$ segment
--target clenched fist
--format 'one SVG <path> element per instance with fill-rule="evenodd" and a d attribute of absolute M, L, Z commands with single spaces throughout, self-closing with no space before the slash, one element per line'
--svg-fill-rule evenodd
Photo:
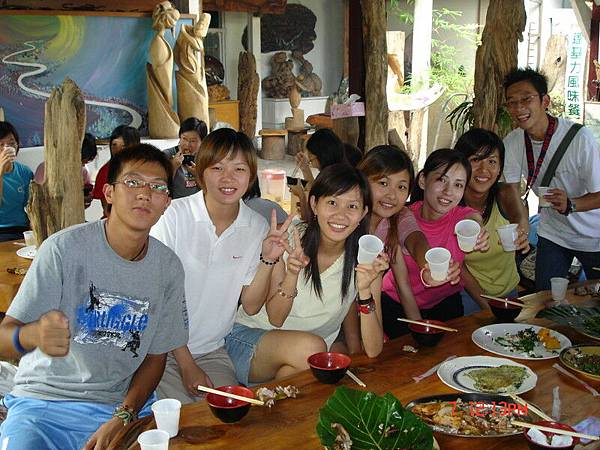
<path fill-rule="evenodd" d="M 67 317 L 60 311 L 52 310 L 41 316 L 38 322 L 38 348 L 49 356 L 64 356 L 69 352 L 70 338 L 69 322 Z"/>

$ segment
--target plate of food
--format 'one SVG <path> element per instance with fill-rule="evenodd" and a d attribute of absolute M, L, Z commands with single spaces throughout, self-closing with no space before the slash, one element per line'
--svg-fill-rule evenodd
<path fill-rule="evenodd" d="M 504 323 L 489 325 L 479 328 L 472 333 L 472 339 L 474 343 L 483 349 L 492 353 L 517 359 L 532 360 L 557 358 L 562 350 L 572 345 L 570 340 L 562 334 L 548 328 L 533 325 Z"/>
<path fill-rule="evenodd" d="M 568 368 L 581 374 L 584 376 L 594 380 L 600 381 L 600 345 L 577 345 L 563 350 L 560 355 L 560 362 Z"/>
<path fill-rule="evenodd" d="M 593 339 L 600 340 L 600 307 L 590 307 L 571 305 L 558 305 L 551 308 L 543 309 L 536 317 L 546 318 L 562 325 L 570 326 L 580 333 Z"/>
<path fill-rule="evenodd" d="M 522 394 L 534 388 L 537 383 L 537 376 L 529 367 L 508 359 L 484 356 L 458 357 L 445 362 L 438 368 L 437 373 L 442 382 L 452 388 L 462 392 L 497 394 Z"/>
<path fill-rule="evenodd" d="M 28 246 L 20 248 L 16 251 L 16 254 L 20 257 L 28 259 L 34 259 L 36 252 L 36 246 L 34 245 L 30 245 L 32 246 Z"/>
<path fill-rule="evenodd" d="M 462 393 L 430 396 L 411 401 L 405 408 L 417 415 L 436 432 L 459 437 L 501 437 L 522 434 L 522 428 L 511 425 L 512 418 L 527 422 L 541 420 L 538 416 L 526 406 L 518 405 L 509 397 L 499 395 L 472 393 Z"/>

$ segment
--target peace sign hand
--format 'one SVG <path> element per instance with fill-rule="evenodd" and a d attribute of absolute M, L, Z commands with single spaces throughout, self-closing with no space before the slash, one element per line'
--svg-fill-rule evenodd
<path fill-rule="evenodd" d="M 296 228 L 293 229 L 294 246 L 295 246 L 293 250 L 286 241 L 284 244 L 285 250 L 288 254 L 287 265 L 287 271 L 293 275 L 296 276 L 307 266 L 310 260 L 304 253 L 301 245 L 301 241 L 299 237 L 298 232 Z"/>
<path fill-rule="evenodd" d="M 265 260 L 274 261 L 281 257 L 285 249 L 284 244 L 287 244 L 288 235 L 287 230 L 293 218 L 291 214 L 279 228 L 277 225 L 276 212 L 273 208 L 271 216 L 271 220 L 269 232 L 262 243 L 262 255 Z"/>

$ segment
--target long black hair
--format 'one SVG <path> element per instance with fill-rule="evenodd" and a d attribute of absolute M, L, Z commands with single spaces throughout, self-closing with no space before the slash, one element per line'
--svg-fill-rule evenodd
<path fill-rule="evenodd" d="M 436 150 L 429 155 L 422 170 L 417 174 L 411 195 L 410 203 L 414 203 L 419 200 L 423 200 L 424 196 L 424 191 L 420 188 L 418 180 L 421 175 L 425 177 L 430 173 L 435 171 L 440 168 L 444 167 L 443 176 L 455 165 L 461 165 L 466 171 L 466 184 L 470 180 L 472 171 L 470 163 L 463 153 L 453 149 L 444 148 Z M 464 204 L 462 198 L 460 204 Z"/>
<path fill-rule="evenodd" d="M 371 197 L 368 183 L 364 176 L 356 169 L 345 163 L 329 165 L 320 172 L 312 186 L 309 195 L 316 202 L 323 197 L 343 194 L 358 186 L 363 202 L 363 207 L 368 208 L 369 213 L 361 220 L 358 226 L 346 239 L 344 245 L 344 259 L 341 290 L 342 300 L 347 295 L 356 265 L 358 249 L 358 241 L 361 236 L 368 233 L 371 207 Z M 320 229 L 316 215 L 311 209 L 307 227 L 305 232 L 301 239 L 302 248 L 306 256 L 311 260 L 304 270 L 305 281 L 312 281 L 313 290 L 322 299 L 322 287 L 318 263 L 318 250 L 320 243 Z"/>
<path fill-rule="evenodd" d="M 475 155 L 475 161 L 481 161 L 491 156 L 494 150 L 498 150 L 499 158 L 499 175 L 489 190 L 483 214 L 483 223 L 487 223 L 492 212 L 493 206 L 497 199 L 499 180 L 503 172 L 505 156 L 505 148 L 502 140 L 496 134 L 491 131 L 480 128 L 473 128 L 462 135 L 458 140 L 454 148 L 463 154 L 467 159 Z"/>
<path fill-rule="evenodd" d="M 344 150 L 344 145 L 337 135 L 330 129 L 325 128 L 318 129 L 307 141 L 306 146 L 307 150 L 311 153 L 319 160 L 320 170 L 322 170 L 332 164 L 337 164 L 346 161 Z"/>

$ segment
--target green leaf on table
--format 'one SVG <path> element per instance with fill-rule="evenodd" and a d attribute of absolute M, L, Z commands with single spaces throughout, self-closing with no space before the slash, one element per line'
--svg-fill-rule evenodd
<path fill-rule="evenodd" d="M 319 421 L 317 425 L 317 433 L 323 446 L 333 450 L 337 432 L 331 425 L 336 424 L 342 425 L 349 435 L 352 441 L 352 450 L 394 450 L 398 449 L 429 450 L 433 449 L 433 437 L 432 430 L 419 418 L 411 412 L 404 409 L 399 400 L 389 393 L 381 397 L 372 392 L 360 391 L 341 386 L 337 388 L 320 411 Z"/>

